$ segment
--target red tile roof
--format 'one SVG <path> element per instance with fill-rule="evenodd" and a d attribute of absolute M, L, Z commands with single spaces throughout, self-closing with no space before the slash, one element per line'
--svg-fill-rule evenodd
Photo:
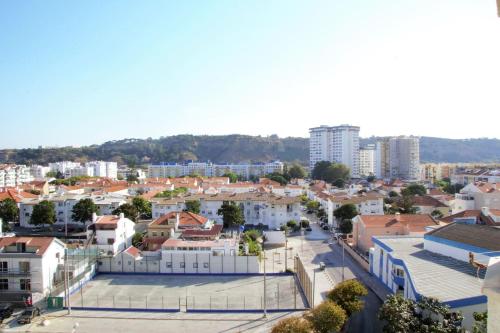
<path fill-rule="evenodd" d="M 430 215 L 410 214 L 400 214 L 398 219 L 398 215 L 361 215 L 359 216 L 366 228 L 375 228 L 388 227 L 392 226 L 396 224 L 401 224 L 409 227 L 410 231 L 415 232 L 425 232 L 425 227 L 437 225 L 437 223 Z"/>
<path fill-rule="evenodd" d="M 182 231 L 181 237 L 184 238 L 193 238 L 214 237 L 220 234 L 222 230 L 223 226 L 221 225 L 215 225 L 210 229 L 187 229 Z"/>
<path fill-rule="evenodd" d="M 5 188 L 3 192 L 0 192 L 0 201 L 4 200 L 8 198 L 13 199 L 16 203 L 20 203 L 23 199 L 35 199 L 39 197 L 40 196 L 31 193 L 22 191 L 18 191 L 17 189 L 11 188 Z"/>
<path fill-rule="evenodd" d="M 413 205 L 418 206 L 441 207 L 448 207 L 440 201 L 430 196 L 413 196 L 412 201 Z"/>
<path fill-rule="evenodd" d="M 150 225 L 162 225 L 167 223 L 171 219 L 175 219 L 177 214 L 179 214 L 179 227 L 184 226 L 184 227 L 191 226 L 203 226 L 208 220 L 207 218 L 190 212 L 186 212 L 182 211 L 183 212 L 171 212 L 160 217 L 154 220 Z"/>
<path fill-rule="evenodd" d="M 131 246 L 125 250 L 125 252 L 136 258 L 139 256 L 140 256 L 140 250 L 133 246 Z"/>
<path fill-rule="evenodd" d="M 111 215 L 103 215 L 105 216 L 100 216 L 95 223 L 96 224 L 102 225 L 103 224 L 112 225 L 116 225 L 120 219 L 120 217 L 119 216 Z"/>
<path fill-rule="evenodd" d="M 26 243 L 26 247 L 33 247 L 37 248 L 36 255 L 42 256 L 51 244 L 55 239 L 54 237 L 5 237 L 0 239 L 0 248 L 5 248 L 3 247 L 14 245 L 17 243 Z"/>

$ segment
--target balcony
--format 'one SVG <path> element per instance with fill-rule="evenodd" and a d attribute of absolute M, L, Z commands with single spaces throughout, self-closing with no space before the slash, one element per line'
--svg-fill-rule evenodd
<path fill-rule="evenodd" d="M 30 276 L 31 274 L 30 270 L 0 270 L 0 277 L 21 277 Z"/>

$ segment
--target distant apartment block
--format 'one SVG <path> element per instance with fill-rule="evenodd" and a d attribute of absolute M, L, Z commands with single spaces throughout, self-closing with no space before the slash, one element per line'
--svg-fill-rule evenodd
<path fill-rule="evenodd" d="M 148 177 L 154 178 L 180 177 L 194 174 L 206 177 L 220 177 L 226 173 L 231 172 L 248 179 L 250 176 L 260 177 L 272 173 L 283 173 L 284 169 L 284 164 L 279 161 L 275 161 L 268 163 L 242 164 L 216 164 L 209 162 L 197 162 L 189 161 L 184 163 L 162 163 L 154 165 L 149 165 L 148 170 Z"/>
<path fill-rule="evenodd" d="M 351 171 L 351 177 L 356 178 L 360 177 L 360 166 L 359 127 L 347 125 L 333 126 L 334 127 L 322 125 L 322 126 L 310 129 L 310 169 L 312 170 L 317 162 L 326 161 L 341 163 L 349 167 Z"/>
<path fill-rule="evenodd" d="M 359 149 L 359 158 L 360 172 L 359 172 L 361 176 L 366 176 L 375 175 L 375 145 L 368 145 Z"/>
<path fill-rule="evenodd" d="M 81 163 L 66 161 L 60 161 L 62 162 L 49 163 L 50 171 L 59 172 L 66 178 L 78 176 L 101 177 L 105 177 L 113 179 L 117 179 L 117 172 L 118 168 L 116 162 L 94 161 L 88 162 L 83 165 L 79 164 Z"/>
<path fill-rule="evenodd" d="M 419 138 L 411 136 L 400 136 L 396 137 L 385 138 L 377 142 L 376 155 L 376 174 L 377 178 L 386 179 L 395 179 L 416 180 L 420 179 L 420 165 L 419 142 Z"/>
<path fill-rule="evenodd" d="M 4 164 L 0 164 L 0 187 L 13 187 L 20 186 L 21 184 L 29 182 L 33 180 L 30 172 L 30 168 L 24 165 Z"/>

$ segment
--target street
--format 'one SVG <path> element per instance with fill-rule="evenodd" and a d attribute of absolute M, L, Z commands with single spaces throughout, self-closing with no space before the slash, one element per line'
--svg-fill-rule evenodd
<path fill-rule="evenodd" d="M 382 331 L 380 322 L 377 317 L 378 311 L 382 303 L 379 297 L 373 291 L 370 287 L 375 288 L 379 295 L 384 295 L 385 291 L 379 282 L 355 262 L 348 253 L 345 253 L 344 260 L 345 265 L 344 272 L 344 280 L 356 278 L 366 286 L 368 290 L 368 295 L 364 297 L 365 305 L 363 311 L 350 317 L 349 327 L 347 332 L 358 332 L 377 333 Z M 302 257 L 314 265 L 319 265 L 320 262 L 324 262 L 326 266 L 326 274 L 332 279 L 334 284 L 338 283 L 342 281 L 342 247 L 336 243 L 329 244 L 330 235 L 320 228 L 315 217 L 308 215 L 306 217 L 313 222 L 311 225 L 312 231 L 306 234 L 304 244 Z M 327 293 L 331 288 L 317 284 L 318 293 L 323 300 Z"/>

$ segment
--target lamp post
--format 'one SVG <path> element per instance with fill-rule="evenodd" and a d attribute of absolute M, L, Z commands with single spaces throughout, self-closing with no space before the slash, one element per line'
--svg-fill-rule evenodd
<path fill-rule="evenodd" d="M 345 250 L 344 245 L 345 247 L 344 240 L 342 240 L 342 282 L 344 282 L 344 273 L 345 265 L 344 261 L 345 255 Z"/>
<path fill-rule="evenodd" d="M 260 241 L 261 247 L 262 245 L 263 261 L 263 308 L 263 318 L 267 318 L 266 289 L 267 289 L 266 280 L 266 255 L 264 245 L 264 237 L 262 237 L 262 239 Z"/>

